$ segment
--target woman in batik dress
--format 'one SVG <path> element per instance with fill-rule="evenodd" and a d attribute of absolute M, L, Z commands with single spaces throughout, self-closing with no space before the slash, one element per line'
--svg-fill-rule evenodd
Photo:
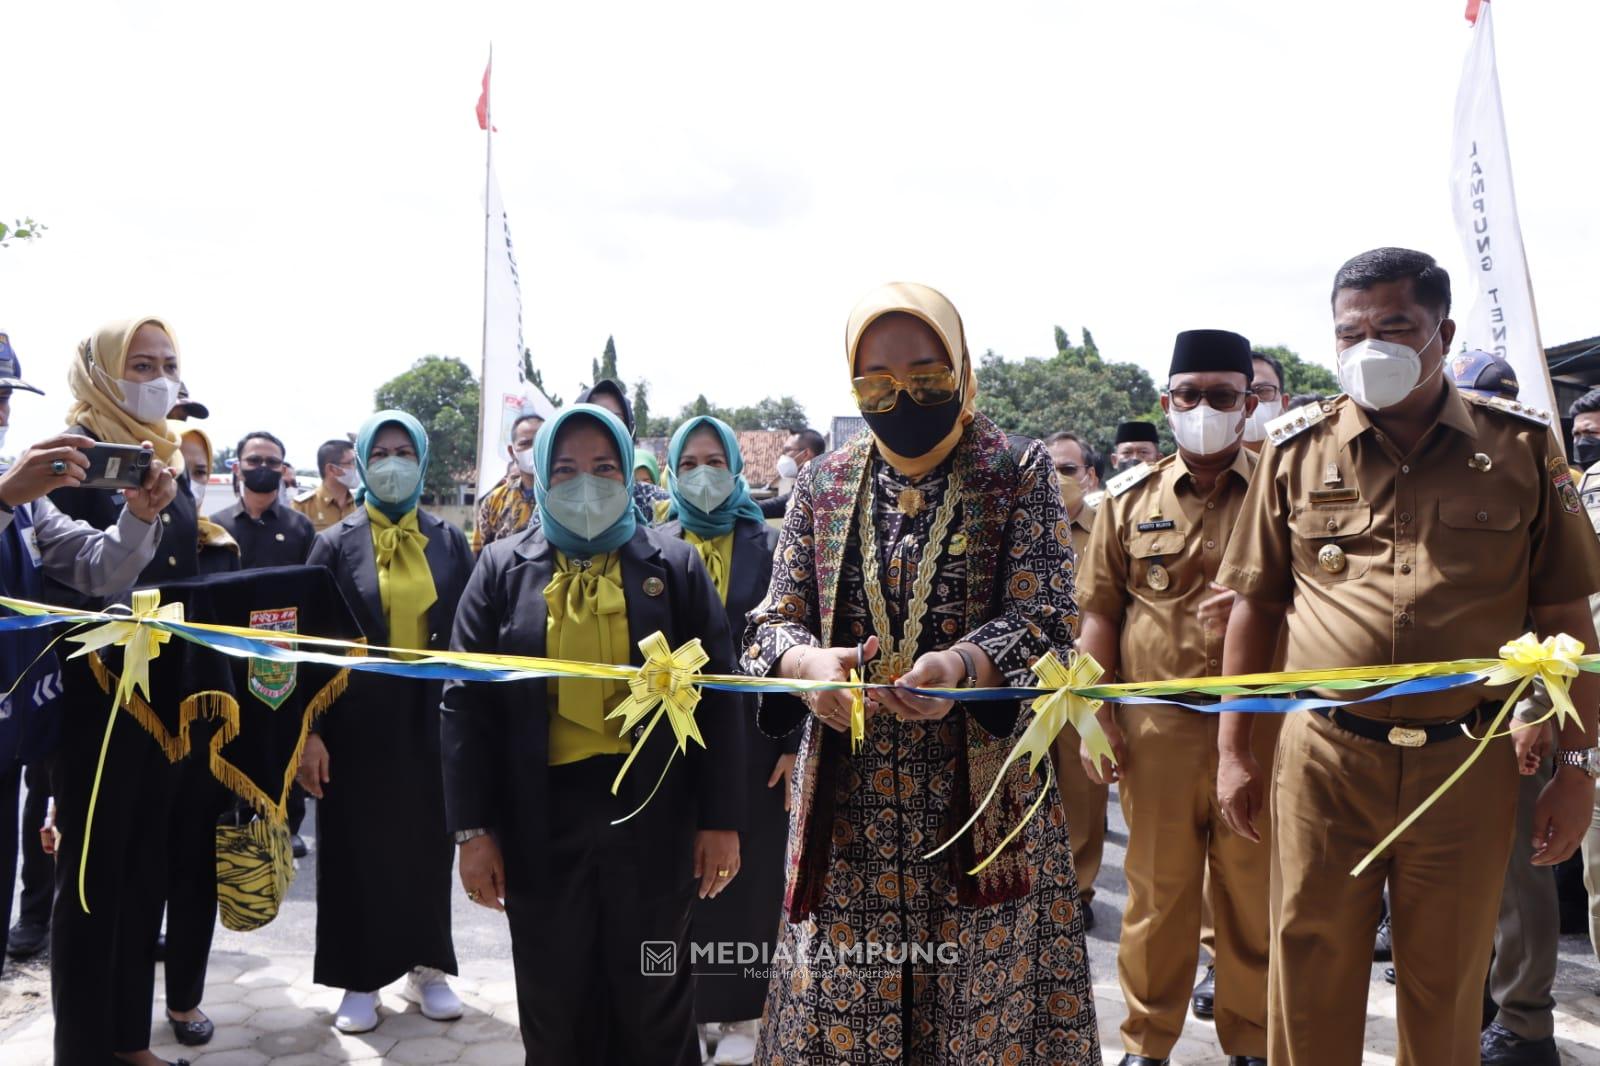
<path fill-rule="evenodd" d="M 869 692 L 863 749 L 850 750 L 850 694 L 834 691 L 808 697 L 810 711 L 765 703 L 759 724 L 773 736 L 802 728 L 786 867 L 785 918 L 756 1059 L 758 1063 L 1096 1064 L 1102 1061 L 1065 819 L 1056 790 L 1018 764 L 1007 771 L 991 806 L 953 846 L 928 859 L 976 810 L 1029 714 L 1016 701 L 949 701 L 917 696 L 906 689 L 1032 685 L 1030 665 L 1050 650 L 1065 658 L 1075 618 L 1069 531 L 1048 454 L 1037 441 L 1013 448 L 1002 431 L 974 410 L 976 383 L 959 315 L 946 298 L 925 286 L 897 283 L 869 293 L 847 321 L 847 358 L 868 431 L 809 465 L 797 484 L 777 549 L 768 598 L 750 614 L 742 652 L 747 673 L 840 681 L 860 666 L 869 682 L 891 686 Z M 1042 796 L 1042 804 L 1024 830 L 979 874 L 970 874 Z"/>

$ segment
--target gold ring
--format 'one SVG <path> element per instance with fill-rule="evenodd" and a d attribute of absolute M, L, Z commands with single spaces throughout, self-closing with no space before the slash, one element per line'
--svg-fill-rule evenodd
<path fill-rule="evenodd" d="M 728 868 L 719 868 L 717 871 L 717 876 L 722 877 L 728 877 L 730 872 Z"/>
<path fill-rule="evenodd" d="M 478 889 L 472 889 L 467 891 L 467 897 L 470 901 L 475 903 L 480 901 L 481 893 Z"/>

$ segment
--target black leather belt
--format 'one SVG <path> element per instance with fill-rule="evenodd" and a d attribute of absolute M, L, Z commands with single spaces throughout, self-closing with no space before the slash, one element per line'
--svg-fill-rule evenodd
<path fill-rule="evenodd" d="M 1487 710 L 1492 714 L 1492 704 L 1480 704 L 1467 714 L 1454 720 L 1418 726 L 1404 726 L 1362 717 L 1341 708 L 1313 708 L 1313 712 L 1345 731 L 1369 740 L 1407 748 L 1418 748 L 1442 741 L 1461 738 L 1464 734 L 1462 727 L 1470 729 L 1484 720 Z"/>

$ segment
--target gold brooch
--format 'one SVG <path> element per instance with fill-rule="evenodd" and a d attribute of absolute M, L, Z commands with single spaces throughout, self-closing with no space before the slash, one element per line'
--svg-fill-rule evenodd
<path fill-rule="evenodd" d="M 927 508 L 926 495 L 919 489 L 912 487 L 907 487 L 899 492 L 897 498 L 897 508 L 902 514 L 914 518 Z"/>

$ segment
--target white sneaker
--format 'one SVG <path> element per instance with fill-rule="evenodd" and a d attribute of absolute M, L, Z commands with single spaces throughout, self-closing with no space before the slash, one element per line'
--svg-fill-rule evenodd
<path fill-rule="evenodd" d="M 377 992 L 366 992 L 346 991 L 335 1017 L 333 1025 L 338 1031 L 349 1034 L 365 1033 L 374 1029 L 380 1024 L 377 1012 L 378 996 Z"/>
<path fill-rule="evenodd" d="M 405 998 L 418 1003 L 422 1014 L 429 1019 L 447 1021 L 460 1018 L 464 1012 L 463 1004 L 448 984 L 447 977 L 441 970 L 425 967 L 417 967 L 408 976 L 404 992 Z"/>
<path fill-rule="evenodd" d="M 723 1024 L 720 1038 L 717 1043 L 716 1052 L 712 1061 L 715 1066 L 748 1066 L 753 1063 L 756 1047 L 757 1019 L 739 1022 Z"/>

